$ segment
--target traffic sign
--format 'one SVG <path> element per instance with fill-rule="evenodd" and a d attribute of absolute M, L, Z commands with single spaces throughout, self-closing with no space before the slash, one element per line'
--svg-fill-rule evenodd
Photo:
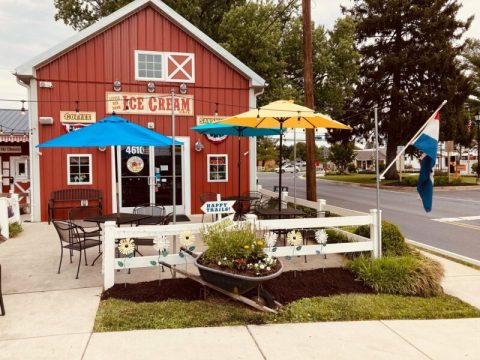
<path fill-rule="evenodd" d="M 235 201 L 209 201 L 211 202 L 206 202 L 202 205 L 201 210 L 206 214 L 228 214 L 235 213 L 235 210 L 233 208 Z"/>

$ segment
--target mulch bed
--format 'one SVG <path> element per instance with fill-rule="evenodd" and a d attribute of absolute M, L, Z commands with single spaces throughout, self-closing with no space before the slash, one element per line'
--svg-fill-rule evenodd
<path fill-rule="evenodd" d="M 325 270 L 319 269 L 304 271 L 296 271 L 284 272 L 278 277 L 264 283 L 263 287 L 274 296 L 276 300 L 283 304 L 287 304 L 296 300 L 303 298 L 353 293 L 375 293 L 372 289 L 361 282 L 355 280 L 354 276 L 350 271 L 339 268 L 326 268 Z M 203 299 L 204 290 L 202 285 L 188 278 L 178 278 L 176 279 L 165 279 L 158 281 L 143 282 L 134 284 L 117 284 L 102 294 L 102 300 L 113 298 L 141 302 L 149 302 L 162 301 L 170 299 L 187 300 L 199 300 Z M 224 296 L 212 290 L 208 290 L 209 296 Z"/>

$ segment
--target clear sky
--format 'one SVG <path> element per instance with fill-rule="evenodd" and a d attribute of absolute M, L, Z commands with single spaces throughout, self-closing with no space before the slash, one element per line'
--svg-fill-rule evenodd
<path fill-rule="evenodd" d="M 0 98 L 9 99 L 27 99 L 26 89 L 17 84 L 12 73 L 15 68 L 44 51 L 52 47 L 74 34 L 73 30 L 62 23 L 54 21 L 55 9 L 53 5 L 53 0 L 0 0 L 0 61 Z M 351 6 L 352 0 L 312 0 L 312 17 L 317 24 L 322 25 L 330 29 L 337 18 L 341 16 L 340 5 Z M 462 20 L 471 15 L 477 15 L 468 33 L 469 37 L 480 37 L 480 0 L 461 0 L 463 7 L 460 11 L 459 15 Z M 21 103 L 0 102 L 0 108 L 21 108 Z"/>

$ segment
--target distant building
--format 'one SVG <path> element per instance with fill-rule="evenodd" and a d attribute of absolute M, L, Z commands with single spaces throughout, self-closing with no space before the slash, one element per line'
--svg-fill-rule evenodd
<path fill-rule="evenodd" d="M 375 165 L 376 149 L 363 149 L 361 150 L 355 150 L 356 154 L 355 160 L 354 160 L 356 168 L 360 170 L 375 170 Z M 379 165 L 385 165 L 386 161 L 386 148 L 382 147 L 384 148 L 379 148 Z"/>
<path fill-rule="evenodd" d="M 22 204 L 28 202 L 28 193 L 30 185 L 29 162 L 29 139 L 28 116 L 27 112 L 13 109 L 0 109 L 0 157 L 1 171 L 0 175 L 1 185 L 1 193 L 7 193 L 11 190 L 19 195 Z"/>

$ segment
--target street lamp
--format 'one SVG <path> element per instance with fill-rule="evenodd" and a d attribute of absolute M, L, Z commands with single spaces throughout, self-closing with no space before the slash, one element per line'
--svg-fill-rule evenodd
<path fill-rule="evenodd" d="M 477 184 L 479 184 L 480 182 L 480 112 L 476 111 L 478 112 L 474 115 L 474 119 L 476 123 L 477 127 Z"/>

